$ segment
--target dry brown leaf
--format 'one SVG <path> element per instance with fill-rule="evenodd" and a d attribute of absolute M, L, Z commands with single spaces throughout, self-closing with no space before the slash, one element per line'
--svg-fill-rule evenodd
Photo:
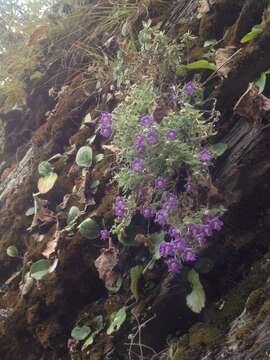
<path fill-rule="evenodd" d="M 210 6 L 208 0 L 201 0 L 199 1 L 199 5 L 198 12 L 200 16 L 201 16 L 209 12 L 210 10 Z"/>
<path fill-rule="evenodd" d="M 105 248 L 101 250 L 101 255 L 96 259 L 95 264 L 95 265 L 99 274 L 100 279 L 104 281 L 106 285 L 111 286 L 112 279 L 114 278 L 114 269 L 118 263 L 119 259 L 119 252 L 117 248 L 113 246 L 109 248 L 105 249 Z"/>
<path fill-rule="evenodd" d="M 42 255 L 49 259 L 52 253 L 53 254 L 55 252 L 59 241 L 61 237 L 61 234 L 59 230 L 56 230 L 56 231 L 52 239 L 49 240 L 44 251 L 43 250 Z"/>
<path fill-rule="evenodd" d="M 116 153 L 120 151 L 120 150 L 117 146 L 113 145 L 104 145 L 103 144 L 102 149 L 107 150 L 108 150 L 113 153 Z"/>
<path fill-rule="evenodd" d="M 136 241 L 141 244 L 142 244 L 147 247 L 147 245 L 148 247 L 151 241 L 151 238 L 150 237 L 143 234 L 137 234 L 135 237 L 135 241 Z"/>
<path fill-rule="evenodd" d="M 229 61 L 228 61 L 235 52 L 236 48 L 235 46 L 229 46 L 227 47 L 218 49 L 215 54 L 215 60 L 218 70 L 218 72 L 226 78 L 231 70 L 232 63 Z"/>
<path fill-rule="evenodd" d="M 30 47 L 34 46 L 40 41 L 44 38 L 46 37 L 47 33 L 47 26 L 45 25 L 41 25 L 33 32 L 29 40 L 28 45 Z"/>

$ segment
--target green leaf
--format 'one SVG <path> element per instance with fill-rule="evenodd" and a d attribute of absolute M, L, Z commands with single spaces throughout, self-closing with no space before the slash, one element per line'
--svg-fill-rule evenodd
<path fill-rule="evenodd" d="M 227 149 L 228 148 L 227 144 L 223 143 L 217 143 L 213 145 L 212 144 L 211 149 L 212 153 L 217 157 L 218 157 L 224 154 L 224 153 Z"/>
<path fill-rule="evenodd" d="M 107 285 L 105 285 L 108 291 L 112 293 L 117 293 L 120 289 L 122 285 L 123 281 L 122 277 L 120 274 L 119 276 L 115 284 L 116 285 L 111 286 Z"/>
<path fill-rule="evenodd" d="M 214 46 L 219 42 L 215 39 L 211 39 L 206 41 L 205 40 L 203 47 L 205 48 Z"/>
<path fill-rule="evenodd" d="M 117 332 L 125 321 L 127 316 L 126 309 L 125 305 L 124 307 L 120 308 L 117 312 L 114 312 L 111 316 L 111 322 L 109 327 L 107 330 L 107 335 L 110 335 L 114 333 L 115 332 Z"/>
<path fill-rule="evenodd" d="M 43 78 L 44 76 L 44 74 L 39 71 L 35 71 L 30 77 L 31 82 L 32 81 L 35 80 L 39 80 Z"/>
<path fill-rule="evenodd" d="M 99 235 L 99 228 L 95 221 L 93 219 L 89 218 L 85 220 L 79 225 L 79 231 L 82 236 L 88 239 L 96 239 Z"/>
<path fill-rule="evenodd" d="M 95 157 L 95 162 L 97 163 L 103 160 L 104 158 L 104 154 L 100 153 L 102 154 L 97 154 Z"/>
<path fill-rule="evenodd" d="M 214 71 L 217 69 L 216 65 L 214 63 L 210 63 L 206 60 L 198 60 L 198 61 L 191 63 L 187 65 L 186 66 L 188 70 L 205 69 L 211 70 Z"/>
<path fill-rule="evenodd" d="M 96 135 L 93 135 L 91 138 L 87 139 L 87 143 L 90 145 L 93 144 L 96 138 Z"/>
<path fill-rule="evenodd" d="M 35 279 L 37 280 L 41 280 L 46 274 L 48 274 L 51 265 L 50 261 L 45 259 L 41 259 L 31 265 L 30 270 L 30 276 Z"/>
<path fill-rule="evenodd" d="M 44 194 L 48 192 L 53 188 L 58 177 L 59 176 L 55 173 L 49 173 L 48 175 L 43 177 L 39 178 L 38 183 L 38 189 L 41 194 Z"/>
<path fill-rule="evenodd" d="M 257 25 L 253 27 L 252 30 L 243 37 L 240 42 L 243 43 L 241 44 L 247 43 L 255 39 L 259 34 L 263 32 L 263 30 L 260 25 Z"/>
<path fill-rule="evenodd" d="M 130 271 L 131 284 L 130 287 L 132 293 L 137 301 L 138 301 L 139 297 L 138 284 L 143 271 L 143 266 L 141 265 L 137 265 L 133 267 L 132 267 Z"/>
<path fill-rule="evenodd" d="M 185 65 L 177 65 L 176 67 L 176 71 L 175 71 L 177 76 L 185 76 L 187 73 L 187 69 Z"/>
<path fill-rule="evenodd" d="M 71 335 L 75 340 L 79 341 L 83 340 L 90 334 L 91 330 L 88 326 L 84 326 L 80 327 L 81 326 L 77 326 L 72 330 Z"/>
<path fill-rule="evenodd" d="M 35 208 L 34 207 L 30 207 L 30 209 L 29 207 L 25 213 L 26 216 L 31 216 L 35 214 Z"/>
<path fill-rule="evenodd" d="M 38 167 L 38 171 L 41 176 L 46 176 L 53 172 L 53 168 L 51 164 L 47 161 L 44 161 L 40 163 Z"/>
<path fill-rule="evenodd" d="M 92 148 L 89 146 L 82 146 L 78 151 L 76 157 L 76 162 L 78 166 L 88 168 L 92 165 L 92 161 L 93 155 Z"/>
<path fill-rule="evenodd" d="M 95 331 L 91 333 L 91 334 L 86 340 L 83 345 L 81 350 L 83 351 L 91 345 L 92 345 L 96 336 L 101 332 L 104 327 L 103 319 L 102 315 L 98 315 L 92 320 L 91 325 L 95 330 Z"/>
<path fill-rule="evenodd" d="M 196 313 L 200 313 L 203 308 L 204 308 L 206 299 L 205 297 L 205 293 L 202 285 L 200 281 L 199 274 L 193 269 L 189 271 L 188 276 L 188 280 L 192 286 L 192 292 L 188 295 L 186 299 L 187 305 L 192 311 Z"/>
<path fill-rule="evenodd" d="M 18 257 L 18 252 L 17 248 L 13 245 L 12 245 L 8 247 L 6 251 L 7 255 L 10 257 Z"/>
<path fill-rule="evenodd" d="M 90 186 L 90 189 L 94 189 L 98 187 L 100 185 L 100 181 L 98 180 L 94 181 L 93 181 Z"/>
<path fill-rule="evenodd" d="M 151 255 L 154 260 L 159 260 L 161 257 L 159 250 L 160 246 L 160 244 L 164 241 L 165 235 L 164 231 L 159 233 L 156 233 L 151 235 L 151 241 L 149 246 L 149 250 Z"/>
<path fill-rule="evenodd" d="M 72 206 L 69 211 L 67 218 L 67 224 L 71 223 L 78 215 L 79 217 L 80 212 L 80 209 L 76 206 Z"/>
<path fill-rule="evenodd" d="M 256 81 L 255 80 L 255 84 L 259 91 L 259 94 L 263 93 L 264 90 L 266 85 L 267 77 L 265 72 L 261 74 L 260 78 Z"/>

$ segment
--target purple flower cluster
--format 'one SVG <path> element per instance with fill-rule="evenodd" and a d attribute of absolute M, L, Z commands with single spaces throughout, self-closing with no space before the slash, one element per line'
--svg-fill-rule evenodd
<path fill-rule="evenodd" d="M 148 132 L 146 137 L 147 141 L 148 144 L 150 145 L 154 145 L 158 143 L 158 134 L 156 129 L 152 128 L 148 131 Z"/>
<path fill-rule="evenodd" d="M 138 172 L 143 172 L 145 168 L 143 159 L 142 159 L 138 157 L 134 157 L 134 158 L 131 165 L 133 171 Z"/>
<path fill-rule="evenodd" d="M 134 145 L 134 147 L 138 152 L 143 154 L 145 151 L 145 143 L 144 145 L 145 138 L 143 134 L 141 133 L 137 133 L 134 138 L 133 147 Z"/>
<path fill-rule="evenodd" d="M 108 230 L 106 229 L 102 229 L 100 232 L 100 236 L 102 240 L 107 240 L 109 238 L 109 234 L 110 234 Z"/>
<path fill-rule="evenodd" d="M 154 184 L 156 189 L 164 189 L 166 185 L 166 179 L 164 177 L 160 176 L 159 176 L 155 179 Z"/>
<path fill-rule="evenodd" d="M 139 119 L 139 123 L 144 127 L 149 128 L 154 124 L 154 120 L 152 116 L 148 114 L 146 114 L 142 116 Z"/>
<path fill-rule="evenodd" d="M 204 163 L 207 163 L 211 161 L 213 157 L 211 151 L 205 148 L 201 150 L 199 154 L 199 160 Z"/>
<path fill-rule="evenodd" d="M 101 113 L 100 122 L 100 131 L 101 135 L 107 138 L 110 138 L 112 135 L 112 114 L 111 114 L 107 112 L 103 112 Z"/>
<path fill-rule="evenodd" d="M 193 189 L 193 185 L 191 181 L 187 181 L 187 182 L 184 186 L 187 193 L 192 193 Z"/>
<path fill-rule="evenodd" d="M 115 213 L 117 217 L 122 219 L 126 217 L 127 215 L 128 210 L 127 207 L 125 200 L 125 198 L 121 196 L 117 196 L 116 198 L 115 205 Z"/>
<path fill-rule="evenodd" d="M 223 226 L 222 220 L 217 217 L 210 212 L 204 214 L 202 220 L 202 224 L 190 224 L 188 225 L 184 235 L 180 234 L 179 230 L 174 227 L 170 227 L 167 233 L 170 237 L 170 242 L 164 241 L 161 243 L 159 251 L 161 256 L 167 258 L 166 263 L 168 266 L 168 271 L 174 272 L 178 272 L 181 270 L 183 262 L 193 262 L 197 259 L 197 254 L 190 244 L 196 244 L 196 247 L 200 247 L 205 245 L 207 238 L 212 236 L 215 231 L 220 231 Z"/>
<path fill-rule="evenodd" d="M 177 197 L 175 194 L 168 192 L 166 195 L 166 200 L 163 205 L 161 209 L 162 210 L 157 211 L 156 214 L 155 218 L 155 222 L 161 226 L 163 226 L 167 225 L 168 221 L 168 217 L 173 214 L 174 211 L 177 206 Z"/>
<path fill-rule="evenodd" d="M 177 130 L 174 128 L 170 128 L 172 129 L 168 129 L 166 133 L 166 136 L 168 140 L 173 141 L 171 140 L 176 140 L 177 138 Z"/>
<path fill-rule="evenodd" d="M 185 92 L 190 96 L 191 96 L 195 93 L 197 89 L 195 84 L 191 81 L 187 83 L 184 88 Z"/>

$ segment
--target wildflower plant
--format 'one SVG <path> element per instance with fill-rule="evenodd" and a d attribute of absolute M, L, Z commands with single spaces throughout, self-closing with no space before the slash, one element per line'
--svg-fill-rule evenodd
<path fill-rule="evenodd" d="M 160 121 L 155 119 L 155 112 L 158 102 L 162 95 L 159 89 L 155 88 L 151 78 L 146 77 L 142 83 L 132 86 L 126 97 L 111 114 L 101 114 L 101 135 L 104 118 L 110 118 L 110 128 L 111 142 L 116 150 L 117 166 L 114 177 L 119 187 L 120 195 L 116 198 L 114 207 L 117 224 L 123 228 L 129 225 L 135 215 L 140 214 L 149 223 L 155 224 L 166 234 L 164 240 L 160 245 L 160 256 L 164 257 L 169 271 L 180 272 L 185 263 L 193 263 L 197 258 L 199 249 L 205 246 L 207 239 L 222 228 L 223 224 L 217 215 L 217 211 L 208 209 L 206 205 L 198 202 L 198 189 L 205 178 L 209 177 L 209 168 L 214 158 L 210 147 L 201 145 L 206 142 L 207 138 L 215 133 L 215 122 L 206 121 L 201 112 L 187 101 L 196 91 L 195 85 L 191 84 L 185 85 L 177 90 L 176 96 L 181 98 L 181 108 L 171 107 Z M 184 185 L 179 187 L 179 179 L 184 180 Z"/>

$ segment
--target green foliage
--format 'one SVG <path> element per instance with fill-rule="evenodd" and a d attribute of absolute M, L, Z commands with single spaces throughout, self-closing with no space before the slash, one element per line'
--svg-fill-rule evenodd
<path fill-rule="evenodd" d="M 143 266 L 141 265 L 137 265 L 133 267 L 132 267 L 130 271 L 131 284 L 130 287 L 132 293 L 137 301 L 138 301 L 139 297 L 139 292 L 138 287 L 139 281 L 143 271 Z"/>
<path fill-rule="evenodd" d="M 127 317 L 126 308 L 125 306 L 121 308 L 116 312 L 110 315 L 111 321 L 109 328 L 107 330 L 107 334 L 110 335 L 118 331 L 125 321 Z"/>
<path fill-rule="evenodd" d="M 159 248 L 160 248 L 160 244 L 164 241 L 165 237 L 165 231 L 164 233 L 163 231 L 159 233 L 155 233 L 151 235 L 151 239 L 149 247 L 149 250 L 153 260 L 158 260 L 161 258 Z"/>
<path fill-rule="evenodd" d="M 198 61 L 191 63 L 185 66 L 189 70 L 201 70 L 205 69 L 214 71 L 218 69 L 217 68 L 215 64 L 211 63 L 210 63 L 206 60 L 198 60 Z"/>
<path fill-rule="evenodd" d="M 51 266 L 51 265 L 50 261 L 45 259 L 41 259 L 32 264 L 30 268 L 30 276 L 36 280 L 40 280 L 48 273 Z"/>
<path fill-rule="evenodd" d="M 6 251 L 7 255 L 10 257 L 17 257 L 19 256 L 18 252 L 18 248 L 17 250 L 16 246 L 12 245 L 8 247 Z"/>
<path fill-rule="evenodd" d="M 88 326 L 84 326 L 80 327 L 81 326 L 77 326 L 72 330 L 71 335 L 75 340 L 80 341 L 84 340 L 90 334 L 91 330 Z"/>
<path fill-rule="evenodd" d="M 205 293 L 202 285 L 200 281 L 199 274 L 193 269 L 189 271 L 188 276 L 188 280 L 190 283 L 192 287 L 192 292 L 188 295 L 186 299 L 187 305 L 192 311 L 196 313 L 200 313 L 203 308 L 204 308 L 206 299 L 205 298 Z"/>
<path fill-rule="evenodd" d="M 92 321 L 90 325 L 91 325 L 91 329 L 95 330 L 93 331 L 92 331 L 90 335 L 85 341 L 82 347 L 82 351 L 86 350 L 89 346 L 93 344 L 95 337 L 103 330 L 104 326 L 103 319 L 102 315 L 97 315 Z"/>
<path fill-rule="evenodd" d="M 57 180 L 58 176 L 56 173 L 52 172 L 47 175 L 40 178 L 39 177 L 38 184 L 38 189 L 41 194 L 44 194 L 50 191 L 54 186 Z"/>
<path fill-rule="evenodd" d="M 26 216 L 31 216 L 35 214 L 35 207 L 30 207 L 30 209 L 29 207 L 25 213 Z"/>
<path fill-rule="evenodd" d="M 224 154 L 224 153 L 227 149 L 228 148 L 227 144 L 223 143 L 217 143 L 211 146 L 211 150 L 214 155 L 214 156 L 218 157 Z"/>
<path fill-rule="evenodd" d="M 205 174 L 205 168 L 198 159 L 198 155 L 201 148 L 201 141 L 214 134 L 214 123 L 207 123 L 203 120 L 201 112 L 197 110 L 188 103 L 183 103 L 181 111 L 172 111 L 163 118 L 161 122 L 155 124 L 155 128 L 159 140 L 157 145 L 147 146 L 144 156 L 144 162 L 147 173 L 136 173 L 131 168 L 132 159 L 137 156 L 137 151 L 133 145 L 135 134 L 148 130 L 143 130 L 138 120 L 145 113 L 153 113 L 159 96 L 158 91 L 154 89 L 152 79 L 146 78 L 143 83 L 132 87 L 125 99 L 115 110 L 113 114 L 114 118 L 114 137 L 112 142 L 119 150 L 117 162 L 119 165 L 119 171 L 115 173 L 115 178 L 119 185 L 125 192 L 130 194 L 129 201 L 134 209 L 140 205 L 135 198 L 138 193 L 158 176 L 162 174 L 172 186 L 176 175 L 185 167 L 190 174 Z M 166 132 L 171 128 L 176 128 L 178 133 L 177 140 L 173 141 L 168 141 L 166 137 Z M 158 203 L 153 205 L 158 207 Z"/>
<path fill-rule="evenodd" d="M 82 236 L 88 239 L 96 239 L 99 235 L 99 228 L 97 224 L 93 219 L 89 218 L 85 220 L 79 225 L 79 231 Z"/>
<path fill-rule="evenodd" d="M 44 161 L 40 163 L 38 167 L 38 171 L 41 176 L 46 176 L 53 172 L 53 168 L 51 164 L 47 161 Z"/>
<path fill-rule="evenodd" d="M 93 152 L 91 147 L 89 146 L 82 146 L 78 151 L 76 157 L 76 161 L 77 165 L 81 167 L 88 168 L 92 165 L 93 156 Z"/>
<path fill-rule="evenodd" d="M 253 27 L 251 31 L 244 36 L 241 40 L 241 43 L 244 44 L 249 42 L 253 40 L 258 37 L 259 34 L 263 32 L 263 27 L 262 29 L 261 25 L 257 25 Z"/>
<path fill-rule="evenodd" d="M 80 209 L 76 206 L 72 206 L 69 211 L 68 213 L 67 222 L 69 225 L 72 221 L 73 222 L 74 219 L 78 217 L 80 213 Z"/>

